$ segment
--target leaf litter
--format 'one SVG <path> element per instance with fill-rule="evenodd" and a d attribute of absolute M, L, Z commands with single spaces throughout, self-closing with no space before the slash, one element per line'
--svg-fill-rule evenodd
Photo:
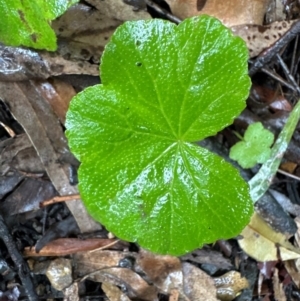
<path fill-rule="evenodd" d="M 104 270 L 99 276 L 102 283 L 102 291 L 112 300 L 128 300 L 137 293 L 143 301 L 143 290 L 146 289 L 146 298 L 162 296 L 166 298 L 170 295 L 177 299 L 181 297 L 190 300 L 200 300 L 198 286 L 209 285 L 203 293 L 204 300 L 216 300 L 215 287 L 210 276 L 205 276 L 199 268 L 204 269 L 207 275 L 215 276 L 214 273 L 226 273 L 221 267 L 223 262 L 227 270 L 232 270 L 233 266 L 242 271 L 244 262 L 251 259 L 244 254 L 244 258 L 234 255 L 226 256 L 222 254 L 218 243 L 214 246 L 207 246 L 207 253 L 196 252 L 180 260 L 184 263 L 180 263 L 176 257 L 168 259 L 160 258 L 153 258 L 153 254 L 145 255 L 142 250 L 128 251 L 129 245 L 116 246 L 119 250 L 82 251 L 80 240 L 73 245 L 76 254 L 71 256 L 73 263 L 79 267 L 73 269 L 82 279 L 96 269 Z M 3 119 L 5 123 L 13 129 L 18 135 L 14 138 L 9 138 L 7 132 L 1 130 L 0 150 L 1 154 L 1 181 L 0 186 L 4 200 L 25 183 L 27 179 L 41 181 L 47 181 L 58 187 L 62 184 L 69 182 L 70 165 L 78 166 L 78 162 L 66 155 L 64 137 L 62 133 L 55 124 L 63 125 L 65 103 L 60 111 L 61 105 L 57 106 L 58 110 L 53 108 L 59 116 L 59 120 L 54 113 L 50 119 L 55 120 L 54 125 L 42 111 L 53 112 L 51 106 L 45 105 L 43 107 L 35 106 L 35 110 L 39 122 L 29 124 L 25 132 L 11 119 Z M 279 245 L 272 241 L 270 246 L 265 249 L 266 252 L 273 252 L 276 267 L 271 271 L 269 276 L 272 281 L 272 290 L 266 290 L 262 288 L 261 292 L 265 297 L 273 295 L 284 300 L 283 290 L 288 287 L 299 288 L 298 265 L 298 259 L 285 261 L 280 265 L 276 251 L 280 250 L 284 255 L 286 248 L 289 257 L 291 250 L 293 256 L 297 257 L 298 249 L 287 241 L 288 237 L 283 230 Z M 14 232 L 14 236 L 22 250 L 30 241 L 34 244 L 45 235 L 45 230 L 67 218 L 69 213 L 64 206 L 56 204 L 43 213 L 35 204 L 34 211 L 25 212 L 17 217 L 18 221 L 27 226 Z M 255 112 L 255 117 L 277 135 L 282 127 L 282 121 L 286 120 L 281 107 L 277 112 L 277 116 L 271 111 L 254 108 L 252 104 L 248 108 Z M 9 70 L 23 70 L 18 76 L 15 72 L 15 78 L 9 77 L 11 73 L 7 71 L 0 80 L 17 81 L 34 77 L 45 80 L 50 76 L 57 75 L 57 71 L 47 71 L 46 75 L 41 75 L 38 67 L 34 72 L 24 65 L 18 68 L 18 59 Z M 64 181 L 54 180 L 47 173 L 49 169 L 48 162 L 45 167 L 45 157 L 41 157 L 40 145 L 45 141 L 49 141 L 47 146 L 52 145 L 53 152 L 57 152 L 55 156 L 50 156 L 53 166 L 59 170 L 63 169 L 66 176 Z M 75 300 L 79 297 L 78 285 L 82 285 L 75 276 L 72 284 L 61 292 L 49 292 L 43 284 L 40 290 L 41 295 L 48 293 L 54 297 Z M 10 91 L 22 89 L 22 93 L 17 95 L 25 94 L 27 98 L 32 98 L 38 102 L 46 96 L 38 97 L 34 93 L 43 94 L 33 81 L 19 87 L 14 82 L 11 86 Z M 251 39 L 254 44 L 249 49 L 257 47 L 257 51 L 252 56 L 256 55 L 279 39 L 282 34 L 278 27 L 285 23 L 279 23 L 269 26 L 268 37 L 272 37 L 274 29 L 277 37 L 267 43 L 265 38 L 261 34 L 263 46 L 255 45 L 255 39 Z M 298 144 L 298 137 L 296 132 L 291 142 L 292 148 L 286 152 L 285 160 L 289 159 L 292 163 L 297 158 Z M 266 24 L 262 30 L 261 24 L 255 24 L 244 28 L 246 39 L 248 32 L 252 36 L 268 29 Z M 31 133 L 39 130 L 38 124 L 45 125 L 47 135 L 40 135 L 38 145 L 32 144 Z M 94 65 L 100 51 L 99 47 L 96 52 L 90 51 L 81 53 L 80 63 L 92 59 Z M 12 96 L 4 93 L 1 97 L 12 111 L 14 116 L 21 124 L 25 124 L 13 111 L 15 106 L 11 100 Z M 65 58 L 72 58 L 75 65 L 75 59 L 85 46 L 83 46 L 75 55 L 65 52 L 63 58 L 56 54 L 61 65 L 67 64 Z M 10 293 L 16 301 L 19 297 L 18 293 L 2 285 L 0 289 L 7 297 Z M 96 266 L 100 257 L 95 260 L 90 255 L 94 253 L 106 254 L 103 265 Z M 32 115 L 32 111 L 26 111 L 26 106 L 34 106 L 28 102 L 17 103 L 24 111 L 24 118 Z M 275 184 L 275 188 L 286 194 L 289 199 L 297 198 L 297 194 L 293 193 L 289 187 L 286 192 Z M 92 237 L 96 235 L 106 239 L 108 234 L 104 229 L 98 228 Z M 285 272 L 292 276 L 293 282 L 282 282 L 281 275 Z M 289 105 L 293 105 L 293 100 L 286 89 L 280 92 L 287 97 Z M 15 226 L 16 217 L 11 218 L 6 216 L 9 227 Z M 0 270 L 0 276 L 7 284 L 10 278 Z M 85 273 L 79 273 L 85 264 L 90 265 L 90 270 Z M 184 280 L 177 275 L 184 274 L 184 269 L 191 277 Z M 87 70 L 87 74 L 95 75 L 98 73 L 96 64 L 91 72 Z M 278 89 L 270 79 L 268 84 L 273 91 Z M 230 243 L 235 252 L 241 252 L 232 240 Z M 58 247 L 54 247 L 54 252 L 63 249 L 63 244 L 58 242 Z M 19 215 L 22 210 L 12 205 L 12 207 Z M 90 254 L 87 259 L 76 257 L 80 255 Z M 229 291 L 234 291 L 237 286 L 233 284 L 229 287 Z M 6 251 L 1 249 L 0 255 L 8 257 Z M 231 296 L 239 298 L 239 289 Z M 177 283 L 181 282 L 186 284 L 185 290 Z M 38 265 L 39 259 L 34 259 L 30 262 Z M 2 119 L 6 109 L 0 109 Z M 280 181 L 282 177 L 277 175 L 274 181 Z M 291 209 L 293 215 L 299 215 L 295 209 Z M 67 69 L 62 67 L 60 74 L 64 74 Z M 242 289 L 253 291 L 253 287 L 247 289 L 245 284 Z M 267 278 L 262 278 L 262 284 L 268 282 Z M 134 15 L 133 6 L 128 6 Z M 46 85 L 54 84 L 51 79 Z M 297 164 L 293 171 L 297 174 Z M 290 31 L 289 23 L 285 30 Z M 29 78 L 22 74 L 31 74 Z M 220 137 L 225 137 L 227 133 L 223 133 Z M 194 266 L 185 262 L 194 262 Z M 70 188 L 69 193 L 76 191 Z M 297 186 L 297 182 L 289 186 Z M 258 236 L 264 236 L 259 231 Z M 54 265 L 58 270 L 60 265 Z M 224 298 L 229 298 L 230 292 Z M 127 20 L 125 16 L 121 22 Z M 26 199 L 30 203 L 31 197 Z M 38 60 L 32 59 L 35 64 Z M 173 283 L 176 288 L 171 288 Z M 207 295 L 207 290 L 212 296 Z M 21 59 L 21 55 L 15 57 Z M 18 98 L 22 100 L 24 96 Z M 6 215 L 11 215 L 11 211 Z M 242 239 L 238 237 L 238 242 Z M 216 255 L 207 255 L 211 253 Z M 48 263 L 51 264 L 51 258 Z M 258 293 L 254 291 L 254 295 Z"/>

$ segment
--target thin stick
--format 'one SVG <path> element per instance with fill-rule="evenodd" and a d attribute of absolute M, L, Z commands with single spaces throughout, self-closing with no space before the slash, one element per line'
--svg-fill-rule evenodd
<path fill-rule="evenodd" d="M 80 199 L 80 195 L 78 194 L 70 194 L 72 195 L 58 196 L 54 197 L 50 199 L 44 201 L 40 203 L 40 208 L 46 207 L 46 206 L 61 202 L 70 201 L 77 199 L 77 200 Z"/>

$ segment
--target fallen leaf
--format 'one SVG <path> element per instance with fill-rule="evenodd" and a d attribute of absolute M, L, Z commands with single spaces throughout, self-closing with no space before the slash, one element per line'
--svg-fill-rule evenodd
<path fill-rule="evenodd" d="M 101 287 L 104 292 L 109 300 L 110 301 L 130 301 L 130 299 L 116 286 L 110 283 L 106 282 L 104 282 Z"/>
<path fill-rule="evenodd" d="M 64 256 L 72 254 L 79 252 L 89 251 L 101 248 L 102 249 L 109 247 L 114 243 L 119 240 L 113 239 L 107 239 L 93 238 L 84 240 L 75 238 L 60 238 L 50 242 L 37 253 L 34 248 L 27 247 L 24 249 L 23 256 L 27 257 L 32 256 Z"/>
<path fill-rule="evenodd" d="M 285 34 L 297 20 L 291 21 L 285 21 L 275 22 L 271 24 L 265 26 L 254 24 L 251 25 L 249 24 L 236 25 L 231 27 L 232 32 L 237 35 L 241 37 L 246 43 L 249 50 L 249 54 L 251 58 L 256 56 L 262 52 L 267 49 L 278 40 L 281 36 Z"/>
<path fill-rule="evenodd" d="M 157 295 L 157 289 L 153 286 L 149 285 L 143 278 L 136 273 L 129 269 L 125 268 L 116 267 L 106 268 L 99 270 L 85 276 L 91 280 L 102 283 L 108 282 L 116 286 L 120 286 L 126 289 L 129 298 L 136 298 L 141 299 L 147 301 L 154 301 L 158 300 Z"/>
<path fill-rule="evenodd" d="M 203 14 L 211 15 L 219 19 L 227 26 L 231 26 L 243 24 L 262 24 L 263 20 L 267 7 L 269 0 L 257 0 L 253 1 L 243 0 L 232 0 L 228 1 L 212 0 L 203 1 L 195 0 L 166 0 L 170 7 L 173 14 L 178 17 L 182 19 Z"/>
<path fill-rule="evenodd" d="M 88 3 L 97 8 L 96 10 L 90 6 L 81 4 L 73 6 L 62 16 L 51 24 L 59 38 L 59 53 L 66 58 L 84 61 L 91 60 L 96 63 L 98 63 L 104 49 L 104 47 L 117 27 L 127 20 L 134 20 L 149 19 L 150 15 L 145 11 L 133 11 L 132 7 L 126 4 L 122 0 L 106 1 L 101 1 L 89 0 Z"/>
<path fill-rule="evenodd" d="M 282 233 L 276 232 L 264 221 L 257 215 L 259 214 L 254 213 L 248 226 L 243 230 L 241 234 L 243 238 L 238 240 L 238 242 L 243 251 L 258 261 L 264 262 L 265 261 L 273 261 L 278 259 L 278 251 L 282 261 L 293 259 L 300 258 L 300 250 L 292 245 Z"/>
<path fill-rule="evenodd" d="M 182 263 L 183 279 L 183 292 L 186 297 L 189 298 L 189 301 L 217 301 L 217 291 L 214 280 L 208 275 L 204 272 L 195 266 L 188 263 Z"/>
<path fill-rule="evenodd" d="M 281 284 L 279 278 L 278 274 L 278 270 L 279 269 L 275 268 L 273 277 L 273 281 L 274 295 L 275 300 L 285 301 L 287 300 L 286 298 L 285 291 L 284 293 L 282 282 Z"/>
<path fill-rule="evenodd" d="M 73 87 L 69 84 L 65 82 L 54 78 L 47 81 L 36 81 L 35 84 L 36 89 L 41 95 L 44 99 L 48 101 L 52 108 L 54 112 L 62 124 L 66 123 L 65 122 L 65 118 L 68 107 L 71 100 L 76 94 L 76 92 Z"/>
<path fill-rule="evenodd" d="M 87 74 L 99 76 L 98 65 L 92 64 L 88 62 L 79 62 L 67 60 L 56 54 L 50 54 L 47 52 L 38 52 L 33 50 L 0 45 L 0 80 L 5 81 L 22 81 L 32 79 L 46 79 L 51 76 L 55 76 L 63 74 Z"/>
<path fill-rule="evenodd" d="M 231 261 L 227 258 L 224 257 L 222 253 L 211 249 L 204 246 L 203 248 L 194 250 L 194 251 L 190 253 L 180 257 L 181 259 L 186 261 L 187 260 L 200 264 L 210 264 L 215 266 L 220 269 L 224 270 L 228 270 L 233 268 Z"/>
<path fill-rule="evenodd" d="M 288 273 L 291 277 L 295 285 L 296 285 L 299 290 L 300 288 L 300 272 L 299 267 L 300 269 L 299 260 L 300 259 L 295 259 L 297 260 L 289 260 L 285 262 L 284 261 L 284 265 Z"/>
<path fill-rule="evenodd" d="M 82 277 L 85 275 L 104 268 L 112 267 L 121 266 L 122 261 L 126 260 L 126 259 L 130 261 L 132 258 L 134 262 L 137 256 L 137 253 L 122 251 L 124 252 L 116 251 L 100 250 L 96 250 L 93 252 L 86 252 L 78 253 L 73 255 L 74 267 L 74 274 L 77 277 Z"/>
<path fill-rule="evenodd" d="M 57 195 L 57 193 L 51 182 L 38 179 L 26 178 L 20 185 L 0 203 L 0 213 L 6 216 L 19 214 L 40 209 L 39 205 L 42 200 L 53 197 Z"/>
<path fill-rule="evenodd" d="M 45 170 L 43 165 L 27 135 L 25 134 L 21 134 L 11 138 L 0 142 L 0 157 L 1 173 L 5 174 L 9 170 L 17 170 L 25 173 L 44 174 Z"/>
<path fill-rule="evenodd" d="M 160 291 L 166 294 L 170 294 L 171 290 L 178 287 L 182 286 L 183 278 L 181 268 L 181 264 L 180 260 L 176 257 L 172 256 L 157 255 L 142 249 L 141 249 L 136 259 L 135 270 L 140 273 L 145 274 L 146 278 L 149 282 L 154 284 Z"/>

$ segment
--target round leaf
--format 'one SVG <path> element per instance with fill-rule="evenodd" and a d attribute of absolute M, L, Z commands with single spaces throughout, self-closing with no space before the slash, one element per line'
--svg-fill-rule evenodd
<path fill-rule="evenodd" d="M 221 238 L 229 238 L 238 234 L 249 221 L 253 209 L 247 185 L 232 166 L 219 157 L 193 143 L 215 133 L 232 122 L 244 107 L 250 84 L 247 74 L 247 49 L 242 40 L 236 37 L 217 20 L 207 16 L 186 19 L 178 26 L 166 21 L 158 20 L 127 22 L 115 32 L 102 57 L 101 72 L 102 84 L 87 89 L 72 100 L 67 116 L 67 134 L 71 149 L 82 163 L 79 170 L 79 187 L 82 198 L 90 214 L 120 238 L 136 242 L 154 252 L 178 255 Z"/>
<path fill-rule="evenodd" d="M 241 141 L 232 146 L 230 150 L 230 158 L 237 161 L 243 168 L 250 168 L 254 167 L 258 163 L 262 164 L 266 162 L 270 158 L 271 152 L 271 148 L 270 148 L 274 141 L 274 137 L 273 133 L 263 127 L 262 123 L 258 122 L 249 125 L 245 133 L 243 141 Z"/>

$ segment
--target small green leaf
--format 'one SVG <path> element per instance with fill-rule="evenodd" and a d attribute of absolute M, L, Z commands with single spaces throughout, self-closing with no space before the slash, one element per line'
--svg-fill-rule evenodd
<path fill-rule="evenodd" d="M 125 240 L 137 242 L 142 246 L 155 252 L 179 255 L 221 238 L 229 238 L 239 234 L 249 220 L 253 209 L 247 184 L 233 167 L 221 158 L 194 143 L 215 133 L 229 124 L 243 110 L 250 86 L 247 68 L 248 51 L 243 41 L 235 36 L 216 19 L 206 16 L 185 19 L 179 26 L 163 20 L 128 22 L 119 27 L 107 45 L 102 57 L 101 72 L 102 84 L 86 89 L 72 100 L 67 116 L 67 135 L 71 149 L 82 163 L 79 170 L 79 189 L 83 200 L 90 214 L 116 235 Z"/>
<path fill-rule="evenodd" d="M 243 141 L 241 141 L 232 146 L 230 152 L 230 158 L 236 161 L 244 168 L 250 168 L 254 167 L 258 163 L 262 164 L 267 161 L 270 157 L 271 152 L 271 148 L 270 148 L 274 141 L 274 135 L 270 131 L 266 130 L 260 122 L 250 124 L 245 133 Z"/>
<path fill-rule="evenodd" d="M 37 49 L 56 50 L 56 36 L 49 23 L 54 19 L 61 15 L 68 7 L 78 2 L 78 0 L 52 0 L 48 1 L 42 0 L 0 0 L 0 10 L 1 14 L 0 23 L 0 42 L 12 46 L 18 46 L 23 45 L 28 47 L 32 47 Z"/>

